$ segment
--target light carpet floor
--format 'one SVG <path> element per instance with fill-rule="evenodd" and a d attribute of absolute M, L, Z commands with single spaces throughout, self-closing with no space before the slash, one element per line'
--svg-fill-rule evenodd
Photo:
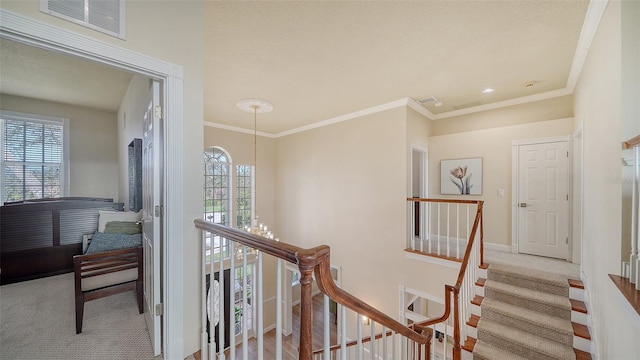
<path fill-rule="evenodd" d="M 571 323 L 571 304 L 569 300 L 569 287 L 566 276 L 541 271 L 528 268 L 491 263 L 488 269 L 488 275 L 484 287 L 484 298 L 481 305 L 481 317 L 477 325 L 478 340 L 474 348 L 474 360 L 524 359 L 537 360 L 575 360 L 575 354 L 573 350 L 573 331 Z"/>
<path fill-rule="evenodd" d="M 85 303 L 83 331 L 80 335 L 75 333 L 75 315 L 73 274 L 69 273 L 20 283 L 5 285 L 0 287 L 0 359 L 48 360 L 65 359 L 100 360 L 123 359 L 129 360 L 162 359 L 154 357 L 143 315 L 138 313 L 134 291 L 118 294 Z"/>

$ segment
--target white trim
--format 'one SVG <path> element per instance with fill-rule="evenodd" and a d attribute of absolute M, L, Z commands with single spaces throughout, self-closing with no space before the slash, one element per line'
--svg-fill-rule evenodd
<path fill-rule="evenodd" d="M 70 154 L 70 120 L 65 118 L 66 119 L 62 119 L 63 125 L 63 159 L 64 163 L 63 186 L 63 194 L 67 194 L 65 196 L 70 196 L 70 172 L 71 167 Z"/>
<path fill-rule="evenodd" d="M 433 256 L 423 255 L 417 254 L 412 252 L 404 251 L 405 257 L 406 258 L 434 264 L 451 268 L 456 269 L 460 268 L 461 263 L 456 261 L 448 260 Z"/>
<path fill-rule="evenodd" d="M 123 48 L 14 13 L 0 9 L 0 37 L 79 57 L 143 75 L 162 81 L 164 98 L 165 116 L 163 127 L 164 133 L 164 199 L 165 219 L 172 219 L 163 223 L 164 243 L 162 257 L 163 263 L 163 298 L 165 313 L 163 317 L 163 358 L 168 359 L 180 359 L 184 357 L 183 320 L 183 293 L 182 289 L 183 275 L 182 256 L 183 224 L 183 67 Z"/>
<path fill-rule="evenodd" d="M 571 141 L 572 135 L 562 135 L 560 136 L 556 136 L 543 138 L 533 139 L 516 140 L 512 140 L 512 146 L 527 145 L 560 142 Z M 556 119 L 559 120 L 569 120 L 574 118 L 565 118 L 563 119 Z"/>
<path fill-rule="evenodd" d="M 62 158 L 62 166 L 63 172 L 61 180 L 61 196 L 64 197 L 70 195 L 70 123 L 69 119 L 65 118 L 44 115 L 27 113 L 4 110 L 0 110 L 0 117 L 9 120 L 21 122 L 32 122 L 51 125 L 62 126 L 63 141 Z M 4 172 L 0 174 L 0 203 L 6 202 L 5 191 L 5 175 Z M 0 150 L 3 146 L 4 136 L 0 136 Z M 1 128 L 4 132 L 4 127 Z"/>
<path fill-rule="evenodd" d="M 433 120 L 436 115 L 435 115 L 423 106 L 411 98 L 407 98 L 407 106 L 416 111 L 422 115 L 427 117 L 428 118 Z"/>
<path fill-rule="evenodd" d="M 400 107 L 407 106 L 409 98 L 403 98 L 398 100 L 379 105 L 342 115 L 336 117 L 300 127 L 285 131 L 275 134 L 275 137 L 281 137 L 314 129 L 353 119 L 372 114 Z"/>
<path fill-rule="evenodd" d="M 573 60 L 566 86 L 567 90 L 568 89 L 573 93 L 581 72 L 600 21 L 608 4 L 608 0 L 601 0 L 597 1 L 590 1 L 585 17 Z"/>
<path fill-rule="evenodd" d="M 498 251 L 510 253 L 512 252 L 512 247 L 511 245 L 499 244 L 491 243 L 484 241 L 484 249 L 496 251 Z"/>
<path fill-rule="evenodd" d="M 559 97 L 569 95 L 573 93 L 572 89 L 565 88 L 555 90 L 537 94 L 511 99 L 493 103 L 485 104 L 438 114 L 437 114 L 430 120 L 437 120 L 474 113 L 522 104 Z"/>
<path fill-rule="evenodd" d="M 253 135 L 254 131 L 250 129 L 247 129 L 229 125 L 212 122 L 208 121 L 204 121 L 203 124 L 205 126 L 227 130 L 242 133 Z M 269 138 L 277 138 L 278 136 L 271 133 L 262 132 L 258 130 L 256 135 Z"/>

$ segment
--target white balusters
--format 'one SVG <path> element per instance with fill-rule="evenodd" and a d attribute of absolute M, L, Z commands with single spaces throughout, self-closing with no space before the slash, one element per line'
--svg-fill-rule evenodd
<path fill-rule="evenodd" d="M 282 336 L 283 332 L 282 319 L 282 275 L 283 263 L 281 259 L 277 259 L 277 264 L 276 289 L 276 358 L 281 360 L 282 356 Z"/>
<path fill-rule="evenodd" d="M 236 358 L 236 347 L 235 324 L 235 306 L 229 306 L 228 312 L 229 314 L 229 319 L 234 319 L 233 325 L 231 329 L 230 336 L 230 359 L 235 360 Z M 230 254 L 230 269 L 235 269 L 230 271 L 230 284 L 235 288 L 236 278 L 235 263 L 236 255 L 236 244 L 230 240 L 229 244 Z M 235 289 L 234 292 L 233 298 L 235 303 Z"/>
<path fill-rule="evenodd" d="M 256 302 L 254 302 L 254 306 L 257 305 L 257 331 L 256 331 L 258 350 L 258 360 L 264 360 L 264 335 L 263 331 L 264 327 L 263 322 L 263 291 L 262 266 L 263 256 L 262 252 L 258 252 L 258 256 L 256 273 L 257 280 L 256 287 L 253 289 L 256 290 L 257 296 Z"/>
<path fill-rule="evenodd" d="M 629 280 L 632 284 L 636 284 L 636 288 L 640 289 L 639 269 L 638 268 L 640 263 L 638 262 L 639 258 L 638 254 L 639 252 L 638 247 L 640 244 L 639 239 L 640 203 L 640 190 L 638 187 L 638 182 L 640 179 L 640 170 L 639 157 L 640 146 L 633 147 L 634 153 L 632 193 L 632 211 L 631 248 L 629 266 Z"/>
<path fill-rule="evenodd" d="M 324 356 L 324 360 L 330 360 L 330 355 L 331 355 L 329 350 L 331 345 L 330 342 L 330 328 L 331 324 L 330 317 L 330 298 L 326 295 L 323 296 L 324 304 L 323 310 L 324 320 L 324 337 L 323 342 Z"/>

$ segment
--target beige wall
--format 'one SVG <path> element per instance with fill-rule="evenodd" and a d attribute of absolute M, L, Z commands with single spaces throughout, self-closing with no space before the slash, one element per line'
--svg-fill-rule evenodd
<path fill-rule="evenodd" d="M 583 261 L 582 266 L 588 297 L 588 306 L 592 319 L 591 335 L 597 346 L 597 359 L 636 359 L 640 353 L 638 338 L 640 331 L 640 319 L 610 280 L 607 274 L 619 274 L 620 269 L 621 223 L 621 168 L 620 164 L 622 123 L 621 118 L 621 3 L 612 0 L 608 5 L 591 46 L 575 92 L 575 113 L 576 127 L 582 127 L 584 144 L 583 179 L 584 184 L 583 199 Z"/>
<path fill-rule="evenodd" d="M 573 117 L 573 95 L 567 95 L 560 97 L 517 105 L 455 117 L 433 121 L 431 127 L 431 136 L 450 134 L 466 131 L 472 131 L 524 124 L 534 122 Z"/>
<path fill-rule="evenodd" d="M 79 196 L 111 198 L 119 202 L 118 181 L 118 160 L 116 114 L 104 111 L 8 95 L 0 95 L 0 108 L 4 110 L 33 114 L 65 118 L 69 119 L 69 133 L 70 171 L 69 196 Z"/>
<path fill-rule="evenodd" d="M 483 157 L 483 183 L 482 196 L 455 196 L 447 195 L 446 198 L 461 198 L 485 201 L 484 214 L 485 244 L 509 252 L 512 243 L 511 234 L 511 213 L 512 205 L 511 201 L 512 181 L 512 140 L 532 139 L 572 134 L 572 119 L 563 119 L 539 121 L 524 124 L 472 131 L 465 131 L 447 135 L 429 137 L 429 196 L 436 198 L 445 197 L 440 194 L 440 161 L 449 159 Z M 509 115 L 503 108 L 499 113 L 508 118 L 517 118 L 521 116 L 519 109 L 514 109 Z M 504 196 L 497 195 L 499 189 L 504 190 Z M 445 119 L 436 121 L 450 121 Z"/>
<path fill-rule="evenodd" d="M 122 101 L 117 115 L 118 117 L 118 154 L 120 174 L 119 179 L 120 197 L 120 201 L 124 202 L 124 206 L 128 211 L 129 205 L 128 166 L 128 146 L 134 138 L 142 139 L 142 117 L 146 108 L 145 102 L 149 92 L 150 86 L 150 79 L 139 75 L 133 75 L 126 93 Z"/>
<path fill-rule="evenodd" d="M 127 39 L 123 40 L 41 13 L 38 1 L 17 1 L 3 0 L 0 4 L 0 8 L 14 12 L 130 50 L 183 67 L 184 74 L 183 92 L 183 122 L 182 126 L 183 148 L 183 157 L 179 159 L 168 158 L 166 161 L 181 162 L 183 167 L 182 202 L 183 215 L 182 224 L 177 224 L 183 231 L 183 237 L 164 240 L 179 243 L 183 251 L 168 256 L 181 256 L 183 265 L 183 281 L 180 288 L 167 289 L 171 292 L 177 291 L 183 295 L 183 339 L 171 339 L 173 347 L 183 347 L 185 356 L 194 352 L 199 348 L 200 319 L 199 314 L 200 303 L 198 273 L 198 262 L 193 260 L 198 256 L 198 235 L 192 220 L 201 216 L 202 186 L 202 161 L 203 91 L 203 2 L 186 0 L 158 1 L 152 3 L 145 1 L 126 1 L 127 27 Z M 119 183 L 116 177 L 114 184 Z"/>
<path fill-rule="evenodd" d="M 281 240 L 307 248 L 327 243 L 332 249 L 331 263 L 342 267 L 342 286 L 349 292 L 395 318 L 399 308 L 399 284 L 418 290 L 443 296 L 443 283 L 455 281 L 456 271 L 405 258 L 406 208 L 408 156 L 411 145 L 407 135 L 409 128 L 420 128 L 425 137 L 419 136 L 415 141 L 426 144 L 428 128 L 411 109 L 397 108 L 277 139 L 276 145 L 277 179 L 276 183 L 278 224 Z M 429 277 L 424 274 L 438 274 Z"/>

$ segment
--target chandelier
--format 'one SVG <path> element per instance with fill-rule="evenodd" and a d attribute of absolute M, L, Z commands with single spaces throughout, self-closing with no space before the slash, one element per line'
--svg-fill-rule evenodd
<path fill-rule="evenodd" d="M 269 230 L 267 226 L 259 222 L 259 218 L 257 215 L 257 113 L 270 113 L 273 109 L 273 105 L 267 101 L 259 99 L 244 99 L 237 102 L 236 106 L 243 111 L 252 112 L 254 115 L 254 135 L 253 139 L 254 153 L 254 163 L 253 165 L 254 171 L 253 175 L 254 179 L 254 199 L 253 203 L 255 216 L 252 220 L 251 226 L 246 226 L 245 230 L 253 234 L 271 239 L 274 239 L 274 234 Z"/>

